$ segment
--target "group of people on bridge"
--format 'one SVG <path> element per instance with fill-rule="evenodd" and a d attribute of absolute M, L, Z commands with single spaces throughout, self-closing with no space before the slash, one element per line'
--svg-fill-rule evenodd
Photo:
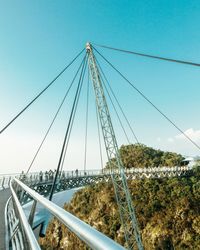
<path fill-rule="evenodd" d="M 23 170 L 19 177 L 20 180 L 25 181 L 27 178 L 31 180 L 35 180 L 36 178 L 40 181 L 48 181 L 53 180 L 56 174 L 56 170 L 54 170 L 54 171 L 50 169 L 49 171 L 46 170 L 45 172 L 39 171 L 41 172 L 35 173 L 25 174 Z M 79 175 L 79 171 L 77 168 L 76 170 L 68 171 L 61 171 L 58 173 L 58 177 L 61 179 L 63 179 L 67 177 L 78 177 Z M 85 170 L 84 175 L 87 175 L 87 173 Z"/>

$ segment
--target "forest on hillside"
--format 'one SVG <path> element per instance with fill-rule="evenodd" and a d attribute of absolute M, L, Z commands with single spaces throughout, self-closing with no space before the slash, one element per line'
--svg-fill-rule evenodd
<path fill-rule="evenodd" d="M 200 167 L 196 166 L 188 176 L 175 178 L 151 179 L 133 180 L 128 183 L 134 205 L 145 250 L 167 250 L 174 249 L 178 250 L 187 249 L 200 249 Z M 122 245 L 126 246 L 124 241 L 123 228 L 120 221 L 112 183 L 102 183 L 96 185 L 86 187 L 76 193 L 69 204 L 65 204 L 64 209 L 65 209 L 102 232 Z M 45 238 L 40 239 L 40 243 L 43 249 L 51 250 L 55 249 L 64 249 L 75 250 L 87 249 L 89 248 L 74 235 L 63 225 L 56 219 L 54 218 L 49 224 Z M 182 160 L 182 156 L 173 153 L 169 153 L 159 152 L 160 161 L 168 159 L 168 165 L 172 164 L 170 158 Z M 122 146 L 120 150 L 123 162 L 128 162 L 132 157 L 131 152 L 128 159 L 126 152 L 131 148 L 128 146 Z M 149 154 L 149 150 L 143 152 L 144 160 L 148 159 L 149 163 L 153 159 Z M 171 156 L 163 159 L 163 155 Z M 122 157 L 127 157 L 126 161 Z"/>
<path fill-rule="evenodd" d="M 122 160 L 122 162 L 125 168 L 133 168 L 131 167 L 144 168 L 152 167 L 167 166 L 171 167 L 173 166 L 177 166 L 181 164 L 181 161 L 185 158 L 181 155 L 173 152 L 162 151 L 162 150 L 152 148 L 145 145 L 136 143 L 137 144 L 123 145 L 121 146 L 119 150 L 120 155 Z M 115 165 L 116 160 L 113 158 L 111 161 L 106 164 L 106 168 L 116 167 L 116 163 Z"/>

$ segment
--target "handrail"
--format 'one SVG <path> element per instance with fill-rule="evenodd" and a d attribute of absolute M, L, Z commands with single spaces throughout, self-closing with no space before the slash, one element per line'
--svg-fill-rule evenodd
<path fill-rule="evenodd" d="M 9 249 L 9 239 L 8 235 L 9 229 L 7 217 L 8 207 L 12 197 L 10 196 L 6 203 L 5 208 L 4 216 L 5 222 L 5 245 L 6 249 Z"/>
<path fill-rule="evenodd" d="M 186 172 L 190 171 L 194 168 L 190 165 L 186 166 L 179 166 L 169 167 L 165 166 L 159 167 L 137 168 L 135 168 L 125 169 L 125 174 L 128 175 L 135 175 L 136 178 L 160 178 L 168 176 L 171 177 L 182 174 L 186 174 Z M 55 173 L 54 172 L 50 170 L 51 171 L 39 172 L 32 172 L 28 174 L 26 174 L 22 173 L 17 175 L 15 174 L 10 174 L 5 175 L 0 174 L 0 190 L 4 189 L 9 187 L 10 181 L 15 177 L 19 178 L 19 179 L 24 181 L 29 184 L 36 184 L 39 182 L 52 182 Z M 60 172 L 59 178 L 63 180 L 64 179 L 84 178 L 90 176 L 108 176 L 110 175 L 110 171 L 109 169 L 99 170 L 101 169 L 96 169 L 94 170 L 88 170 L 84 171 L 82 170 L 64 171 Z M 117 170 L 114 170 L 115 173 L 117 173 Z"/>
<path fill-rule="evenodd" d="M 25 184 L 36 187 L 45 184 L 51 185 L 52 180 L 54 175 L 53 171 L 49 171 L 43 172 L 38 172 L 30 173 L 27 175 L 21 174 L 17 176 L 11 175 L 0 175 L 0 190 L 6 188 L 10 185 L 11 181 L 17 185 L 18 195 L 21 190 L 20 198 L 20 206 L 28 201 L 30 201 L 30 197 L 27 192 L 23 190 L 21 184 L 24 185 L 22 182 L 18 183 L 18 179 L 23 181 Z M 127 178 L 162 178 L 167 176 L 172 177 L 176 175 L 182 175 L 187 174 L 188 171 L 192 170 L 193 166 L 180 166 L 168 167 L 161 167 L 139 168 L 135 168 L 127 169 L 126 172 Z M 77 185 L 65 186 L 66 182 L 62 182 L 62 180 L 67 179 L 75 180 L 76 185 L 78 177 L 80 182 L 77 186 L 83 185 L 87 185 L 96 181 L 96 177 L 99 176 L 100 179 L 108 180 L 110 178 L 109 169 L 103 170 L 75 171 L 64 171 L 60 173 L 61 184 L 63 183 L 64 186 L 59 186 L 59 190 L 65 190 L 69 188 L 73 188 Z M 6 207 L 5 211 L 5 215 L 8 220 L 9 228 L 11 231 L 7 242 L 13 246 L 13 249 L 16 249 L 15 246 L 19 245 L 23 246 L 24 233 L 18 221 L 19 215 L 17 219 L 16 217 L 19 213 L 14 202 L 14 199 L 10 199 Z M 28 220 L 30 225 L 32 226 L 34 217 L 35 209 L 37 203 L 37 199 L 31 198 L 34 200 L 35 208 L 33 205 Z M 43 193 L 43 189 L 38 192 L 46 195 L 44 196 L 48 195 L 48 191 Z M 64 221 L 63 223 L 72 231 L 72 230 Z M 94 180 L 90 181 L 94 176 Z M 52 212 L 56 217 L 60 218 L 57 216 Z M 86 182 L 88 178 L 89 182 Z M 17 233 L 15 232 L 17 227 Z M 107 245 L 105 249 L 108 249 Z M 26 189 L 28 187 L 25 185 Z M 28 250 L 32 248 L 29 247 Z M 15 186 L 13 186 L 15 190 Z M 85 181 L 82 180 L 85 179 Z"/>
<path fill-rule="evenodd" d="M 12 196 L 12 198 L 15 204 L 15 206 L 17 210 L 20 222 L 24 232 L 27 240 L 25 240 L 26 247 L 28 247 L 32 250 L 39 250 L 41 249 L 35 237 L 32 229 L 31 228 L 30 224 L 28 222 L 24 212 L 16 194 L 12 186 L 12 184 L 10 184 L 10 188 Z M 29 248 L 25 248 L 27 249 Z"/>
<path fill-rule="evenodd" d="M 176 176 L 185 175 L 193 169 L 193 166 L 190 165 L 186 166 L 179 166 L 169 167 L 165 166 L 159 167 L 136 168 L 125 169 L 125 173 L 129 179 L 132 178 L 155 178 L 172 177 Z M 54 176 L 55 172 L 51 171 L 39 172 L 32 172 L 28 174 L 21 173 L 17 175 L 13 174 L 9 175 L 4 175 L 0 174 L 0 191 L 3 189 L 8 188 L 11 180 L 15 177 L 30 185 L 36 185 L 39 183 L 47 182 L 52 183 Z M 68 179 L 82 178 L 93 177 L 110 177 L 110 169 L 99 170 L 101 169 L 95 170 L 89 170 L 85 171 L 81 170 L 65 171 L 60 172 L 59 177 L 61 180 Z M 117 169 L 113 171 L 117 174 Z"/>
<path fill-rule="evenodd" d="M 181 166 L 167 167 L 169 166 L 153 167 L 137 168 L 137 167 L 126 169 L 125 168 L 125 173 L 149 173 L 170 172 L 176 172 L 187 171 L 192 170 L 193 166 L 188 165 L 186 166 Z M 17 177 L 20 179 L 27 178 L 31 179 L 32 178 L 33 180 L 36 179 L 40 180 L 40 177 L 44 179 L 46 178 L 49 179 L 54 176 L 55 173 L 53 171 L 49 170 L 50 171 L 31 172 L 27 174 L 22 173 L 12 174 L 0 174 L 0 188 L 4 177 L 5 179 L 5 183 L 8 182 L 8 179 L 14 179 L 12 178 Z M 108 169 L 102 169 L 104 170 L 98 169 L 92 169 L 90 170 L 85 170 L 87 171 L 82 170 L 62 171 L 60 174 L 60 178 L 65 177 L 69 178 L 78 177 L 102 175 L 110 174 L 110 170 Z M 117 169 L 113 171 L 117 173 Z"/>
<path fill-rule="evenodd" d="M 74 233 L 91 248 L 97 250 L 123 250 L 124 248 L 114 241 L 87 224 L 76 217 L 45 198 L 31 189 L 23 183 L 17 179 L 15 178 L 14 177 L 13 182 L 17 183 L 22 189 L 24 191 L 28 193 L 33 199 L 41 204 L 52 214 L 64 224 L 66 225 L 68 229 Z M 28 236 L 32 238 L 32 233 L 30 233 L 29 228 L 28 226 L 27 228 L 27 218 L 25 222 L 24 216 L 22 220 L 21 219 L 22 224 L 26 224 L 26 228 L 24 227 Z M 18 208 L 22 209 L 20 204 L 16 203 Z M 14 191 L 13 192 L 12 183 L 11 186 L 15 199 L 16 195 Z M 20 213 L 24 210 L 20 211 Z"/>

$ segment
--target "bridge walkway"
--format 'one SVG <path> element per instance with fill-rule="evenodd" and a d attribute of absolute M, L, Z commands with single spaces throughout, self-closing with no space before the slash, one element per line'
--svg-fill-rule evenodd
<path fill-rule="evenodd" d="M 5 223 L 4 212 L 6 203 L 11 194 L 10 189 L 8 188 L 6 189 L 4 189 L 0 191 L 0 250 L 4 250 L 6 249 L 5 244 Z"/>
<path fill-rule="evenodd" d="M 66 191 L 71 191 L 76 188 L 80 188 L 89 185 L 97 183 L 101 181 L 109 181 L 111 177 L 108 171 L 103 173 L 99 170 L 90 170 L 86 173 L 80 171 L 77 175 L 73 175 L 73 171 L 67 172 L 63 172 L 57 190 L 58 193 L 54 196 L 53 202 L 57 204 L 62 206 L 66 200 L 62 201 L 65 196 L 65 200 L 67 196 L 62 193 Z M 192 168 L 189 166 L 185 166 L 183 167 L 169 167 L 147 168 L 143 168 L 131 169 L 126 171 L 127 179 L 132 179 L 155 178 L 167 178 L 179 176 L 186 176 L 191 173 Z M 1 175 L 0 178 L 0 250 L 5 250 L 5 223 L 4 212 L 6 203 L 11 193 L 9 188 L 2 189 L 5 187 L 8 187 L 9 182 L 13 177 Z M 47 175 L 46 172 L 41 174 L 41 173 L 32 173 L 27 177 L 30 182 L 30 187 L 42 195 L 47 195 L 49 188 L 49 184 L 52 184 L 53 175 Z M 24 200 L 26 201 L 28 197 L 24 194 Z M 62 199 L 57 196 L 61 195 Z M 60 202 L 55 199 L 59 198 Z M 63 204 L 58 204 L 61 202 Z"/>

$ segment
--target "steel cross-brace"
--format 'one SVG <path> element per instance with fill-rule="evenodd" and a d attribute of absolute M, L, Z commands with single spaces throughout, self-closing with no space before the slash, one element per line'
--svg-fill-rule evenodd
<path fill-rule="evenodd" d="M 114 173 L 112 165 L 110 171 L 115 192 L 115 194 L 118 205 L 120 217 L 124 230 L 125 238 L 127 245 L 128 249 L 136 249 L 143 250 L 143 245 L 141 239 L 138 225 L 130 193 L 128 186 L 126 177 L 124 171 L 124 167 L 120 156 L 118 147 L 112 123 L 102 84 L 100 75 L 93 52 L 92 45 L 89 43 L 86 44 L 86 49 L 88 56 L 88 63 L 91 79 L 92 81 L 96 99 L 96 103 L 99 116 L 106 149 L 107 155 L 109 162 L 114 159 L 116 160 L 115 164 L 118 169 L 118 174 Z"/>

